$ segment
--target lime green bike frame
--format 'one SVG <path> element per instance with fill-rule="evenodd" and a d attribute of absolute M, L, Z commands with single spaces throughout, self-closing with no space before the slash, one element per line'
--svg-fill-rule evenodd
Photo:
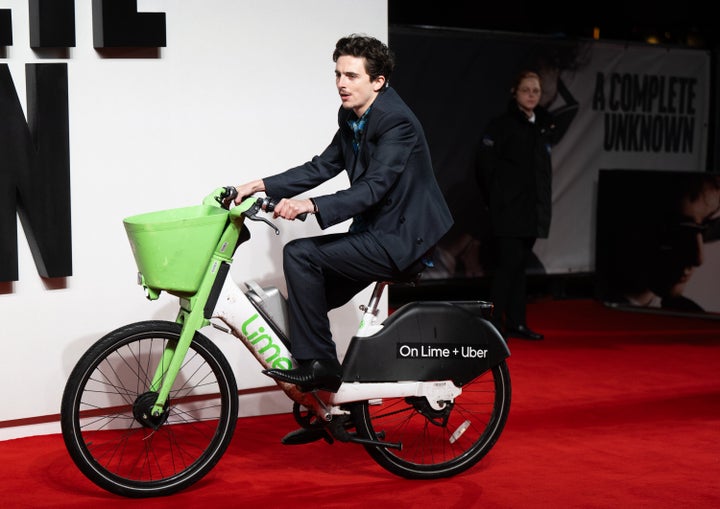
<path fill-rule="evenodd" d="M 239 241 L 244 220 L 243 214 L 256 203 L 256 198 L 248 198 L 239 205 L 229 210 L 223 208 L 218 198 L 225 188 L 218 188 L 204 199 L 202 206 L 151 213 L 125 218 L 124 223 L 139 270 L 138 279 L 149 300 L 157 300 L 163 290 L 180 298 L 180 307 L 176 320 L 183 328 L 178 340 L 167 345 L 152 379 L 150 390 L 157 392 L 158 397 L 151 411 L 153 416 L 161 415 L 164 410 L 170 391 L 196 332 L 211 323 L 205 312 L 205 307 L 223 263 L 231 264 L 233 255 Z"/>

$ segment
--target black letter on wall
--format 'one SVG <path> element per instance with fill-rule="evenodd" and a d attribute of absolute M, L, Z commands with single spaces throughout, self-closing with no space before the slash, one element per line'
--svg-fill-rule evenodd
<path fill-rule="evenodd" d="M 11 14 L 11 10 L 7 9 L 0 9 L 0 46 L 8 46 L 12 45 L 12 29 Z"/>
<path fill-rule="evenodd" d="M 74 0 L 29 0 L 29 16 L 30 44 L 31 48 L 75 47 L 75 23 Z"/>
<path fill-rule="evenodd" d="M 137 13 L 137 0 L 93 0 L 92 9 L 94 48 L 141 47 L 166 47 L 166 26 L 165 13 Z"/>
<path fill-rule="evenodd" d="M 16 281 L 18 276 L 17 225 L 16 212 L 20 219 L 38 271 L 42 277 L 66 277 L 72 275 L 68 92 L 67 64 L 26 64 L 26 81 L 28 121 L 26 122 L 7 64 L 0 64 L 0 139 L 0 281 Z"/>

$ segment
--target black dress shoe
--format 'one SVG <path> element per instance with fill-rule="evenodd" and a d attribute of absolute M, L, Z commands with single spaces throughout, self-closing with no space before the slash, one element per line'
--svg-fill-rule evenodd
<path fill-rule="evenodd" d="M 320 359 L 316 360 L 309 360 L 301 362 L 299 367 L 291 370 L 273 369 L 264 370 L 263 373 L 272 378 L 280 381 L 298 385 L 302 391 L 306 392 L 318 389 L 333 392 L 337 392 L 342 382 L 342 368 L 339 362 L 335 359 Z"/>
<path fill-rule="evenodd" d="M 300 445 L 314 442 L 323 439 L 331 445 L 334 441 L 326 429 L 322 428 L 300 428 L 289 433 L 284 437 L 282 438 L 281 443 L 285 445 Z"/>
<path fill-rule="evenodd" d="M 541 340 L 545 337 L 541 334 L 533 331 L 524 325 L 519 325 L 515 327 L 508 327 L 505 332 L 505 337 L 510 337 L 523 339 L 530 340 Z"/>

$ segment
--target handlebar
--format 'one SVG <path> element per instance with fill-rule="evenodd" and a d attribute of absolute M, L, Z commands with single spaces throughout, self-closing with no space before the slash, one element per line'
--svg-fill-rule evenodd
<path fill-rule="evenodd" d="M 229 209 L 230 204 L 237 196 L 237 189 L 233 186 L 224 186 L 219 196 L 215 199 L 220 203 L 223 208 Z M 273 212 L 280 200 L 266 196 L 261 198 L 256 199 L 260 209 L 268 213 Z M 305 221 L 307 217 L 307 213 L 301 213 L 296 216 L 297 220 Z"/>
<path fill-rule="evenodd" d="M 230 209 L 230 206 L 237 197 L 237 189 L 233 186 L 226 186 L 217 189 L 203 200 L 203 203 L 207 205 L 218 206 L 226 210 L 231 210 L 231 214 L 237 217 L 241 215 L 251 220 L 264 222 L 273 228 L 276 234 L 279 234 L 279 229 L 267 219 L 257 215 L 260 210 L 268 213 L 272 213 L 280 200 L 268 196 L 262 197 L 247 197 L 236 207 Z M 304 222 L 307 217 L 307 213 L 303 213 L 295 217 Z"/>

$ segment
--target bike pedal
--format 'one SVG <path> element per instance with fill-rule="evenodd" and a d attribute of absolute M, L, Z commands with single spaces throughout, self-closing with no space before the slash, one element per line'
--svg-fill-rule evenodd
<path fill-rule="evenodd" d="M 300 428 L 289 433 L 280 440 L 283 445 L 301 445 L 314 442 L 323 439 L 330 444 L 334 443 L 332 436 L 323 428 Z"/>

